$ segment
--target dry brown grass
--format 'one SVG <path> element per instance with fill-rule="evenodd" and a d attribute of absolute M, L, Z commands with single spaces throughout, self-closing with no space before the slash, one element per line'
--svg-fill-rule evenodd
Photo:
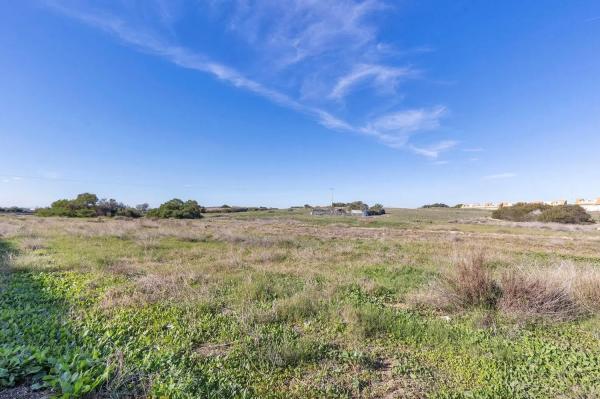
<path fill-rule="evenodd" d="M 600 314 L 600 270 L 597 268 L 590 268 L 579 274 L 577 279 L 574 282 L 572 287 L 575 300 L 582 308 L 591 313 Z"/>
<path fill-rule="evenodd" d="M 28 250 L 33 251 L 43 249 L 47 248 L 46 247 L 46 240 L 43 238 L 35 236 L 32 236 L 28 237 L 24 237 L 20 242 L 20 248 L 26 251 Z"/>
<path fill-rule="evenodd" d="M 440 309 L 449 310 L 463 310 L 475 307 L 494 308 L 501 294 L 499 284 L 494 278 L 491 271 L 485 267 L 486 258 L 482 250 L 469 250 L 466 254 L 454 256 L 453 267 L 449 268 L 438 280 L 432 282 L 429 287 L 413 297 L 413 301 Z"/>
<path fill-rule="evenodd" d="M 209 298 L 209 291 L 212 284 L 202 275 L 195 272 L 180 272 L 168 274 L 149 274 L 145 275 L 133 274 L 137 276 L 132 279 L 130 284 L 116 286 L 106 291 L 101 304 L 104 309 L 109 309 L 126 306 L 126 307 L 143 305 L 148 303 L 194 301 L 197 302 Z"/>
<path fill-rule="evenodd" d="M 573 297 L 572 291 L 558 280 L 517 270 L 506 271 L 500 280 L 502 294 L 497 307 L 505 314 L 521 320 L 528 320 L 541 319 L 559 322 L 575 319 L 580 315 L 580 310 Z"/>
<path fill-rule="evenodd" d="M 441 310 L 466 310 L 476 308 L 485 308 L 499 311 L 510 318 L 523 321 L 542 320 L 556 322 L 573 320 L 587 313 L 598 313 L 600 309 L 600 272 L 595 265 L 576 265 L 572 263 L 563 262 L 547 265 L 523 264 L 496 272 L 486 267 L 487 259 L 483 251 L 469 253 L 455 260 L 454 267 L 450 268 L 438 279 L 412 297 L 413 301 L 417 304 L 429 306 Z"/>
<path fill-rule="evenodd" d="M 591 233 L 576 237 L 560 232 L 546 232 L 534 234 L 527 230 L 518 231 L 506 230 L 462 231 L 454 223 L 452 235 L 443 229 L 371 227 L 356 227 L 339 223 L 316 226 L 306 222 L 288 219 L 256 219 L 208 218 L 197 221 L 139 219 L 135 220 L 38 218 L 0 217 L 0 234 L 18 239 L 19 247 L 28 252 L 14 266 L 23 268 L 46 267 L 43 248 L 56 236 L 83 238 L 116 237 L 132 243 L 141 250 L 141 255 L 117 257 L 96 271 L 126 278 L 129 284 L 108 293 L 105 303 L 108 307 L 159 301 L 164 299 L 191 298 L 205 299 L 206 293 L 202 285 L 229 276 L 243 275 L 245 279 L 236 289 L 241 302 L 259 300 L 263 294 L 276 301 L 270 317 L 294 319 L 297 308 L 312 309 L 311 301 L 303 296 L 305 290 L 280 293 L 269 278 L 260 277 L 270 273 L 290 275 L 305 283 L 317 279 L 325 280 L 330 293 L 342 286 L 357 283 L 366 293 L 375 294 L 381 284 L 359 274 L 361 270 L 372 265 L 409 265 L 442 273 L 442 278 L 432 281 L 428 289 L 412 297 L 413 301 L 440 309 L 464 310 L 474 307 L 500 308 L 503 312 L 534 317 L 544 313 L 551 319 L 554 309 L 569 319 L 573 313 L 567 303 L 573 303 L 583 311 L 600 313 L 600 272 L 591 266 L 557 267 L 557 257 L 600 258 L 598 236 Z M 545 265 L 532 265 L 524 255 L 533 250 L 549 258 Z M 87 270 L 94 268 L 83 255 L 79 263 L 73 262 L 69 268 Z M 193 244 L 165 251 L 164 239 Z M 454 253 L 465 254 L 449 262 Z M 505 293 L 501 299 L 498 293 L 503 286 Z M 195 282 L 199 275 L 204 283 Z"/>

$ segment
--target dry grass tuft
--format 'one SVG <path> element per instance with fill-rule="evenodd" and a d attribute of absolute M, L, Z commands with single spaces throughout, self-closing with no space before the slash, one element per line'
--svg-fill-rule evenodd
<path fill-rule="evenodd" d="M 24 237 L 20 242 L 20 247 L 24 250 L 28 250 L 33 251 L 43 249 L 47 248 L 45 244 L 46 240 L 40 237 Z"/>
<path fill-rule="evenodd" d="M 485 257 L 482 252 L 472 252 L 460 257 L 455 257 L 454 267 L 448 270 L 439 280 L 431 283 L 428 289 L 417 294 L 413 299 L 418 303 L 428 305 L 440 309 L 466 309 L 474 307 L 494 308 L 501 294 L 500 288 L 497 282 L 493 277 L 491 271 L 485 267 Z"/>
<path fill-rule="evenodd" d="M 394 328 L 395 324 L 393 313 L 388 309 L 372 304 L 367 304 L 359 306 L 347 306 L 342 309 L 341 315 L 344 322 L 347 326 L 348 331 L 355 337 L 361 339 L 371 338 L 391 332 Z"/>
<path fill-rule="evenodd" d="M 572 320 L 578 317 L 580 310 L 567 287 L 560 281 L 552 278 L 552 276 L 545 278 L 534 273 L 528 273 L 518 270 L 510 270 L 501 277 L 502 296 L 498 304 L 499 309 L 505 314 L 522 319 L 543 319 L 553 321 L 563 321 Z"/>
<path fill-rule="evenodd" d="M 456 259 L 453 269 L 449 269 L 443 276 L 429 285 L 426 289 L 413 296 L 413 302 L 444 310 L 466 310 L 476 308 L 484 308 L 492 310 L 498 310 L 503 314 L 518 320 L 540 320 L 559 322 L 574 320 L 585 313 L 600 313 L 600 270 L 591 265 L 585 266 L 566 263 L 541 267 L 536 265 L 530 265 L 507 269 L 498 277 L 486 266 L 487 262 L 482 252 L 470 252 L 465 256 Z"/>
<path fill-rule="evenodd" d="M 170 274 L 151 274 L 139 276 L 134 279 L 132 284 L 123 285 L 114 287 L 106 292 L 101 304 L 104 309 L 109 309 L 117 307 L 122 307 L 135 306 L 168 301 L 197 301 L 208 296 L 209 284 L 203 276 L 194 272 L 181 272 Z"/>
<path fill-rule="evenodd" d="M 594 268 L 589 268 L 579 273 L 572 285 L 574 297 L 577 303 L 588 312 L 596 314 L 600 314 L 600 270 L 596 267 Z"/>

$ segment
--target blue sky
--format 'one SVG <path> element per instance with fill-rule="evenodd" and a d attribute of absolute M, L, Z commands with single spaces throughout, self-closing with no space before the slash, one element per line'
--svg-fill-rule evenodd
<path fill-rule="evenodd" d="M 471 1 L 311 0 L 201 0 L 33 1 L 0 2 L 0 205 L 44 206 L 56 199 L 87 191 L 133 204 L 148 202 L 154 205 L 174 197 L 193 198 L 206 205 L 224 204 L 281 206 L 328 203 L 333 189 L 335 199 L 411 207 L 430 202 L 465 202 L 600 197 L 600 3 L 596 1 L 492 2 Z"/>

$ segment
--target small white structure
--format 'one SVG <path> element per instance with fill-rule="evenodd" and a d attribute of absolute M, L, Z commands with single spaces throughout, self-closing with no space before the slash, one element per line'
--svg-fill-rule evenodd
<path fill-rule="evenodd" d="M 546 205 L 556 206 L 567 205 L 567 200 L 555 200 L 553 201 L 545 202 Z"/>
<path fill-rule="evenodd" d="M 365 210 L 351 210 L 350 213 L 351 215 L 356 216 L 368 216 L 367 211 Z"/>
<path fill-rule="evenodd" d="M 499 205 L 491 202 L 486 203 L 465 204 L 461 207 L 463 208 L 476 209 L 482 209 L 493 210 L 498 209 Z"/>
<path fill-rule="evenodd" d="M 595 200 L 576 199 L 576 205 L 578 205 L 585 209 L 587 211 L 596 212 L 600 212 L 600 197 Z"/>

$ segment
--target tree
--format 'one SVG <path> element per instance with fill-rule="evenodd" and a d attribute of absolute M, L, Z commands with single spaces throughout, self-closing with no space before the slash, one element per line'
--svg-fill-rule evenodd
<path fill-rule="evenodd" d="M 189 200 L 185 202 L 179 199 L 173 199 L 162 204 L 157 208 L 150 210 L 147 215 L 151 217 L 166 218 L 189 219 L 197 219 L 202 218 L 201 212 L 202 214 L 203 208 L 194 200 Z"/>
<path fill-rule="evenodd" d="M 116 215 L 121 210 L 127 207 L 122 203 L 117 202 L 115 199 L 101 199 L 96 206 L 96 211 L 98 216 L 107 216 L 111 217 Z"/>
<path fill-rule="evenodd" d="M 113 199 L 105 199 L 99 200 L 95 194 L 87 193 L 82 193 L 72 200 L 64 199 L 58 200 L 52 203 L 50 207 L 36 210 L 36 214 L 40 216 L 84 217 L 106 216 L 111 217 L 118 215 L 132 217 L 138 217 L 142 215 L 140 212 L 123 204 Z"/>
<path fill-rule="evenodd" d="M 135 208 L 129 207 L 126 207 L 119 209 L 116 214 L 116 216 L 132 218 L 139 218 L 143 216 L 144 214 L 139 210 Z"/>
<path fill-rule="evenodd" d="M 448 208 L 450 207 L 446 204 L 442 203 L 435 203 L 431 204 L 427 204 L 422 206 L 422 208 Z"/>
<path fill-rule="evenodd" d="M 94 194 L 88 193 L 82 193 L 77 196 L 75 200 L 71 201 L 73 205 L 79 208 L 91 208 L 95 207 L 98 201 L 98 197 Z"/>
<path fill-rule="evenodd" d="M 537 220 L 543 222 L 553 222 L 567 224 L 583 224 L 594 223 L 594 220 L 590 214 L 582 207 L 578 205 L 558 205 L 547 209 L 538 216 Z"/>
<path fill-rule="evenodd" d="M 140 213 L 145 214 L 148 212 L 149 208 L 149 204 L 147 203 L 142 203 L 144 204 L 139 204 L 135 207 Z"/>
<path fill-rule="evenodd" d="M 368 213 L 369 216 L 378 215 L 382 215 L 386 213 L 385 209 L 384 209 L 382 204 L 377 203 L 369 208 L 367 213 Z"/>

